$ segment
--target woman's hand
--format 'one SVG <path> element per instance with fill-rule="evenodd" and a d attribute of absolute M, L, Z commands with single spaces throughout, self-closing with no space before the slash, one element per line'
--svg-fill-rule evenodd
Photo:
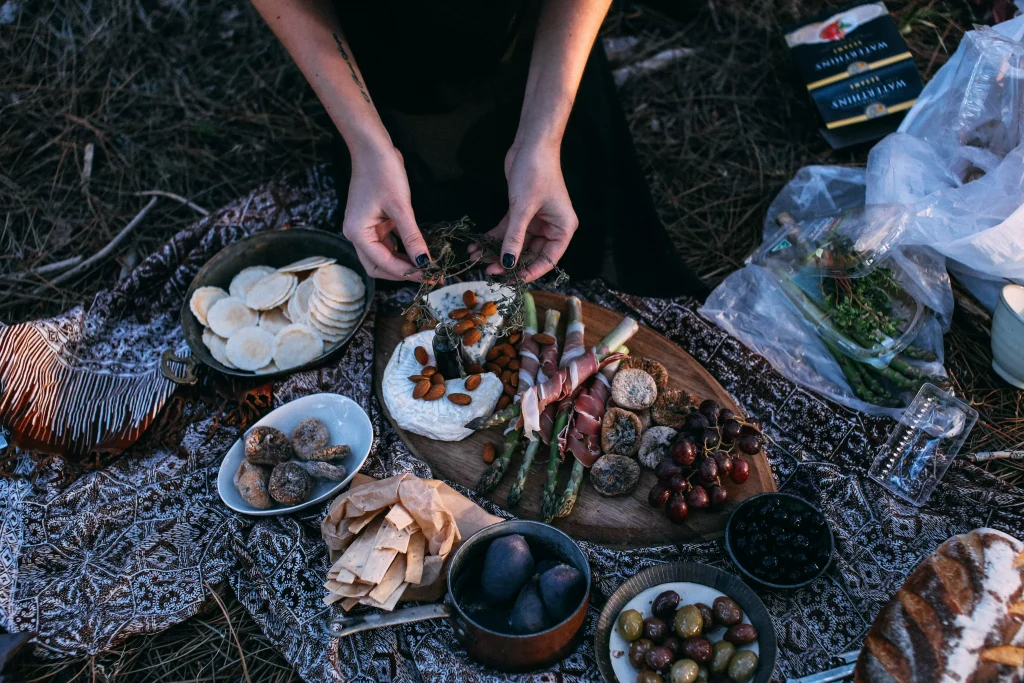
<path fill-rule="evenodd" d="M 499 224 L 486 234 L 502 242 L 500 262 L 488 265 L 487 274 L 501 274 L 521 260 L 526 264 L 521 277 L 527 282 L 533 281 L 552 270 L 564 253 L 578 225 L 578 220 L 571 203 L 563 178 L 560 161 L 560 140 L 543 143 L 522 143 L 516 141 L 505 157 L 505 170 L 509 191 L 509 210 Z"/>
<path fill-rule="evenodd" d="M 416 223 L 411 203 L 411 194 L 402 156 L 394 146 L 387 142 L 360 153 L 353 149 L 352 172 L 342 232 L 354 245 L 360 260 L 370 276 L 383 279 L 421 281 L 423 276 L 419 269 L 427 266 L 430 260 L 428 248 Z M 396 230 L 407 255 L 395 252 L 397 245 L 393 236 Z"/>

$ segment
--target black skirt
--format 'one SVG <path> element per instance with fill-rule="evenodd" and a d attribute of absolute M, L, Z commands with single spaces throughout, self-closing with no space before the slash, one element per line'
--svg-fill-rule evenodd
<path fill-rule="evenodd" d="M 537 16 L 537 2 L 513 1 L 412 3 L 402 0 L 379 2 L 348 2 L 338 0 L 335 4 L 342 27 L 380 116 L 405 160 L 417 222 L 423 224 L 469 217 L 481 232 L 494 227 L 508 210 L 508 196 L 503 162 L 518 127 Z M 650 296 L 706 296 L 707 288 L 681 260 L 659 218 L 642 171 L 601 44 L 598 40 L 588 59 L 562 143 L 562 171 L 580 226 L 559 265 L 574 279 L 602 278 L 621 291 Z M 339 137 L 336 168 L 341 202 L 346 201 L 350 169 L 347 150 Z"/>

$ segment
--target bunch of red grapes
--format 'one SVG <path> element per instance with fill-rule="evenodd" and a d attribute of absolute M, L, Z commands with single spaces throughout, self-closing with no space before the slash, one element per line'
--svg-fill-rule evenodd
<path fill-rule="evenodd" d="M 708 398 L 690 412 L 670 448 L 670 454 L 656 468 L 658 482 L 650 491 L 648 500 L 651 506 L 657 508 L 665 507 L 669 519 L 675 523 L 682 523 L 692 510 L 702 510 L 723 505 L 729 499 L 725 481 L 730 478 L 736 485 L 745 482 L 750 474 L 750 464 L 739 453 L 754 456 L 761 451 L 763 438 L 757 426 L 746 422 L 736 416 L 732 410 L 722 407 L 714 400 Z"/>

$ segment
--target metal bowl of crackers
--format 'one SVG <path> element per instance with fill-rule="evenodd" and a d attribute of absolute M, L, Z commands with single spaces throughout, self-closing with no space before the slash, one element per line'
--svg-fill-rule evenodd
<path fill-rule="evenodd" d="M 234 376 L 268 379 L 315 367 L 340 352 L 364 320 L 375 292 L 374 280 L 364 270 L 352 245 L 341 236 L 320 230 L 292 228 L 258 233 L 228 246 L 207 262 L 195 277 L 186 294 L 179 319 L 194 358 L 217 371 Z"/>

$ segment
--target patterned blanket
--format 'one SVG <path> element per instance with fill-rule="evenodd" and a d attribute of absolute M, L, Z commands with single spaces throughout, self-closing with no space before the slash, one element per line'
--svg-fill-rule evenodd
<path fill-rule="evenodd" d="M 324 637 L 323 626 L 335 608 L 324 607 L 322 581 L 329 564 L 318 526 L 327 506 L 291 516 L 255 520 L 231 513 L 216 496 L 216 474 L 222 455 L 247 426 L 269 409 L 311 392 L 328 391 L 349 395 L 367 410 L 378 437 L 364 471 L 378 477 L 408 470 L 427 477 L 430 468 L 412 456 L 383 415 L 372 392 L 373 340 L 375 316 L 392 314 L 412 296 L 408 289 L 378 295 L 373 312 L 344 354 L 333 364 L 263 387 L 204 373 L 200 385 L 174 392 L 154 369 L 164 349 L 187 352 L 176 319 L 187 286 L 202 264 L 224 246 L 256 231 L 293 226 L 332 227 L 335 198 L 325 174 L 318 168 L 301 177 L 268 185 L 180 232 L 117 288 L 98 297 L 87 313 L 78 308 L 56 319 L 0 329 L 0 423 L 22 430 L 22 446 L 8 466 L 37 477 L 0 480 L 0 619 L 8 630 L 39 631 L 36 653 L 49 659 L 97 653 L 135 634 L 158 632 L 199 612 L 214 586 L 226 581 L 286 658 L 309 681 L 542 681 L 600 681 L 590 640 L 551 672 L 517 676 L 495 674 L 468 661 L 445 622 L 428 622 L 361 634 L 339 643 Z M 871 619 L 917 563 L 947 537 L 985 524 L 1024 537 L 1024 495 L 974 467 L 956 463 L 925 508 L 905 506 L 864 476 L 888 426 L 812 396 L 774 373 L 767 364 L 697 315 L 694 301 L 645 299 L 612 292 L 599 282 L 573 283 L 566 291 L 634 317 L 669 337 L 702 363 L 764 428 L 773 443 L 768 456 L 779 487 L 821 505 L 835 530 L 838 555 L 825 577 L 795 592 L 759 591 L 773 617 L 780 647 L 778 676 L 804 675 L 826 667 L 832 655 L 858 648 Z M 686 560 L 732 569 L 719 541 L 619 551 L 584 542 L 597 589 L 586 626 L 591 635 L 604 600 L 627 576 L 656 563 Z M 87 469 L 44 457 L 39 440 L 51 439 L 50 448 L 86 436 L 122 453 Z M 30 400 L 9 393 L 34 391 Z M 485 502 L 489 512 L 508 514 Z"/>

